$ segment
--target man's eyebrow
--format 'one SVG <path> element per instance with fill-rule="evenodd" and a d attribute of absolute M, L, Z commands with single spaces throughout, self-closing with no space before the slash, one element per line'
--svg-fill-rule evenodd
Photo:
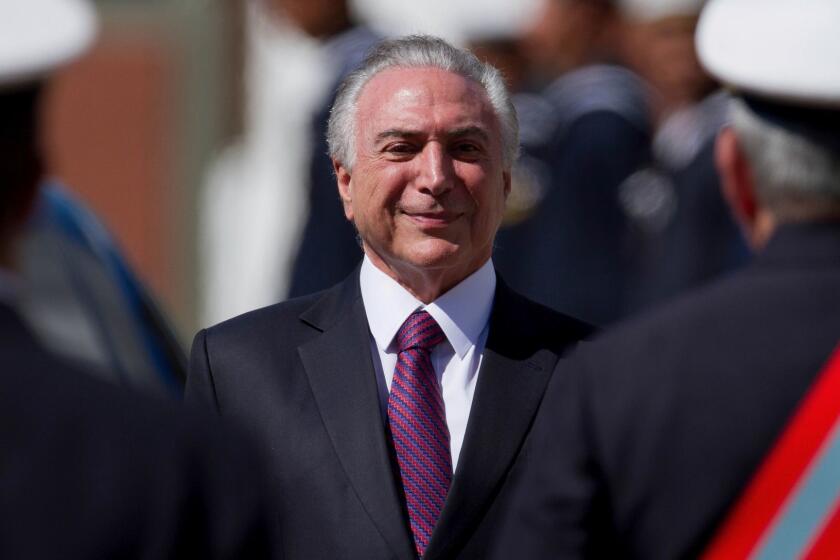
<path fill-rule="evenodd" d="M 484 141 L 488 141 L 490 136 L 486 129 L 477 125 L 470 125 L 453 129 L 447 132 L 446 136 L 450 138 L 461 138 L 469 136 L 477 136 Z M 408 138 L 421 136 L 424 134 L 422 131 L 409 129 L 391 128 L 378 133 L 376 136 L 376 142 L 391 138 Z"/>
<path fill-rule="evenodd" d="M 376 135 L 376 140 L 379 141 L 390 138 L 403 138 L 419 136 L 423 133 L 417 130 L 401 129 L 393 128 L 382 131 Z"/>
<path fill-rule="evenodd" d="M 477 136 L 485 141 L 489 140 L 490 136 L 486 129 L 480 126 L 475 125 L 471 125 L 454 129 L 448 132 L 447 136 L 451 138 L 461 138 L 467 136 Z"/>

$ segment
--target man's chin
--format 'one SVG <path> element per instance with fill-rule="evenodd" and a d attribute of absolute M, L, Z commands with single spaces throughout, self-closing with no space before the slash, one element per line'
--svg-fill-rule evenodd
<path fill-rule="evenodd" d="M 444 239 L 427 237 L 419 240 L 415 239 L 389 252 L 374 249 L 369 245 L 365 246 L 365 251 L 374 263 L 380 261 L 386 267 L 392 270 L 397 274 L 406 273 L 411 274 L 424 271 L 450 271 L 454 274 L 458 275 L 458 269 L 463 268 L 466 276 L 471 272 L 470 263 L 479 259 L 470 257 L 471 246 Z"/>
<path fill-rule="evenodd" d="M 462 245 L 449 241 L 441 239 L 428 239 L 423 241 L 414 243 L 405 256 L 405 261 L 419 268 L 437 269 L 444 268 L 450 268 L 457 265 L 463 261 L 466 250 Z"/>

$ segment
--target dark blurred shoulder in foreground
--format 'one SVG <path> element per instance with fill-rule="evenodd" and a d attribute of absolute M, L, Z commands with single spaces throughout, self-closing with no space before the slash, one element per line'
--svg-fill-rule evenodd
<path fill-rule="evenodd" d="M 267 498 L 259 482 L 264 476 L 261 458 L 235 431 L 162 400 L 140 397 L 68 366 L 44 351 L 9 305 L 0 304 L 0 378 L 5 389 L 0 393 L 0 444 L 4 451 L 0 464 L 0 558 L 253 558 L 268 557 L 270 549 L 270 521 L 265 506 Z"/>

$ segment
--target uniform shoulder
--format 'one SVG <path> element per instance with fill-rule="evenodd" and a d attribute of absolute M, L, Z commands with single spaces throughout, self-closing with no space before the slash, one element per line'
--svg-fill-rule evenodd
<path fill-rule="evenodd" d="M 137 390 L 115 385 L 42 350 L 23 358 L 7 360 L 3 376 L 14 377 L 13 389 L 2 398 L 4 418 L 13 418 L 16 429 L 25 434 L 38 434 L 38 441 L 28 446 L 29 451 L 62 449 L 80 438 L 84 438 L 84 451 L 92 456 L 99 454 L 114 469 L 129 468 L 126 474 L 135 473 L 145 479 L 144 471 L 138 467 L 141 463 L 150 467 L 149 473 L 154 473 L 153 465 L 169 461 L 169 465 L 216 453 L 220 448 L 215 442 L 225 442 L 223 448 L 248 450 L 239 433 L 213 418 L 187 408 L 171 398 L 143 393 Z M 83 461 L 92 457 L 81 454 L 73 456 Z"/>
<path fill-rule="evenodd" d="M 637 76 L 625 68 L 611 65 L 593 65 L 567 73 L 546 89 L 546 96 L 561 115 L 567 128 L 583 117 L 598 113 L 607 113 L 623 120 L 642 131 L 647 132 L 650 127 L 649 100 L 650 93 L 647 85 Z"/>
<path fill-rule="evenodd" d="M 714 341 L 733 337 L 739 323 L 735 318 L 742 314 L 737 310 L 751 301 L 751 286 L 745 275 L 746 271 L 741 271 L 646 310 L 611 327 L 581 348 L 589 356 L 609 356 L 621 360 L 638 359 L 642 360 L 671 359 L 678 361 L 686 359 L 691 352 L 702 351 L 703 347 L 714 346 Z"/>
<path fill-rule="evenodd" d="M 138 535 L 126 520 L 139 521 L 148 530 L 160 530 L 171 540 L 173 548 L 184 546 L 203 551 L 202 558 L 241 557 L 245 550 L 263 551 L 269 547 L 268 479 L 263 452 L 246 431 L 171 400 L 147 395 L 102 381 L 63 362 L 45 359 L 38 366 L 51 362 L 50 370 L 29 370 L 26 383 L 18 383 L 16 391 L 22 406 L 5 407 L 4 418 L 13 416 L 22 447 L 12 450 L 19 465 L 24 465 L 34 475 L 9 498 L 10 502 L 29 509 L 46 506 L 45 500 L 58 489 L 69 497 L 66 504 L 54 509 L 50 502 L 46 519 L 47 526 L 58 516 L 79 516 L 63 520 L 71 527 L 107 505 L 110 515 L 128 528 L 122 538 L 129 543 Z M 61 465 L 47 477 L 44 465 Z M 169 516 L 173 511 L 184 517 L 179 522 Z M 118 505 L 113 500 L 113 496 L 121 497 Z"/>

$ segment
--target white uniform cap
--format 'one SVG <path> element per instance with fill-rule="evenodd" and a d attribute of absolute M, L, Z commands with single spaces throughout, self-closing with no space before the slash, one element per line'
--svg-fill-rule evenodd
<path fill-rule="evenodd" d="M 53 70 L 77 57 L 91 44 L 96 34 L 97 20 L 94 8 L 87 0 L 0 0 L 0 89 L 44 77 Z"/>
<path fill-rule="evenodd" d="M 706 0 L 618 0 L 617 5 L 623 16 L 631 20 L 646 22 L 659 20 L 677 16 L 697 16 L 701 11 Z"/>
<path fill-rule="evenodd" d="M 696 35 L 696 45 L 699 57 L 708 72 L 730 87 L 739 92 L 782 103 L 813 107 L 840 108 L 840 4 L 840 0 L 710 0 L 700 19 Z"/>

